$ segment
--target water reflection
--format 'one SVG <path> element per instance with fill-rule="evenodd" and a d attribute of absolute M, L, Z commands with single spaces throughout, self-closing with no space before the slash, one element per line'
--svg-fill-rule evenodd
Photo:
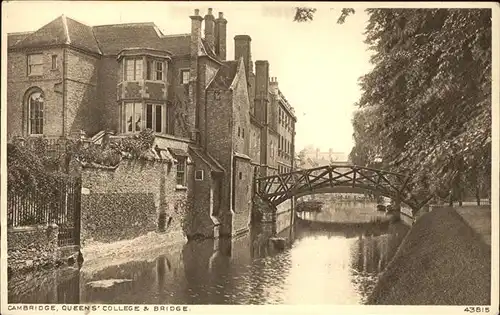
<path fill-rule="evenodd" d="M 407 230 L 405 226 L 399 224 L 371 225 L 343 225 L 299 220 L 293 228 L 281 233 L 286 237 L 292 236 L 293 240 L 284 251 L 278 252 L 267 242 L 272 233 L 272 227 L 264 225 L 253 228 L 247 235 L 234 239 L 193 241 L 177 248 L 171 247 L 151 258 L 138 257 L 133 261 L 124 262 L 99 268 L 86 268 L 85 263 L 80 271 L 72 269 L 9 279 L 9 303 L 96 303 L 147 304 L 293 304 L 301 303 L 362 304 L 373 289 L 378 275 L 386 266 Z"/>

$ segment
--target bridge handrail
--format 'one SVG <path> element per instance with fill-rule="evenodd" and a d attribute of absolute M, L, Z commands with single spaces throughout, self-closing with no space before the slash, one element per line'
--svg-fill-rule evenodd
<path fill-rule="evenodd" d="M 383 173 L 399 176 L 408 176 L 407 174 L 388 171 L 383 169 L 378 169 L 365 166 L 361 166 L 352 164 L 337 164 L 333 164 L 325 165 L 317 167 L 305 169 L 297 170 L 290 172 L 286 173 L 282 173 L 274 175 L 270 175 L 262 177 L 257 177 L 256 180 L 259 181 L 270 179 L 285 175 L 294 174 L 301 174 L 305 171 L 313 171 L 327 169 L 332 167 L 335 168 L 350 168 L 354 170 L 365 169 L 363 170 L 368 170 L 376 172 L 385 172 Z"/>

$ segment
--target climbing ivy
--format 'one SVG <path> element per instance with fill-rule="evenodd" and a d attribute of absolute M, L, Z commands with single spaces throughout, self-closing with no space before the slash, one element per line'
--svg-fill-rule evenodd
<path fill-rule="evenodd" d="M 72 180 L 68 173 L 70 160 L 76 160 L 84 163 L 108 166 L 116 166 L 125 157 L 131 159 L 146 159 L 148 150 L 152 148 L 154 141 L 154 134 L 152 130 L 147 129 L 137 134 L 123 138 L 113 142 L 103 144 L 85 143 L 81 140 L 68 140 L 62 154 L 50 154 L 47 140 L 43 138 L 30 139 L 28 144 L 20 138 L 15 139 L 7 146 L 8 182 L 8 192 L 25 193 L 36 190 L 36 191 L 50 197 L 54 192 L 55 185 L 61 181 Z"/>

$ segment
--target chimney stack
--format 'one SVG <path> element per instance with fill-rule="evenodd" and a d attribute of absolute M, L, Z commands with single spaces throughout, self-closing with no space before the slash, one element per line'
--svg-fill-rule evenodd
<path fill-rule="evenodd" d="M 276 77 L 271 77 L 270 80 L 269 86 L 272 94 L 278 95 L 278 82 Z"/>
<path fill-rule="evenodd" d="M 205 22 L 205 30 L 204 28 L 205 39 L 211 49 L 215 50 L 215 36 L 214 32 L 215 26 L 214 17 L 212 14 L 212 8 L 209 8 L 207 13 L 204 18 Z"/>
<path fill-rule="evenodd" d="M 258 60 L 255 64 L 255 101 L 256 117 L 260 122 L 265 124 L 268 123 L 268 112 L 269 90 L 269 62 L 265 60 Z"/>
<path fill-rule="evenodd" d="M 198 53 L 200 48 L 201 32 L 203 18 L 199 14 L 199 9 L 194 9 L 194 15 L 190 16 L 191 20 L 191 28 L 190 51 L 190 77 L 189 88 L 188 123 L 188 127 L 191 134 L 191 139 L 197 141 L 199 137 L 196 129 L 197 115 L 200 113 L 197 113 L 197 95 L 196 86 L 195 82 L 197 81 L 198 73 Z"/>
<path fill-rule="evenodd" d="M 246 35 L 237 35 L 234 37 L 235 45 L 235 60 L 239 60 L 240 57 L 243 57 L 245 66 L 245 71 L 248 79 L 249 73 L 253 72 L 253 68 L 251 58 L 251 40 L 250 36 Z"/>
<path fill-rule="evenodd" d="M 219 12 L 218 17 L 215 21 L 215 52 L 220 59 L 222 60 L 226 60 L 226 56 L 227 34 L 226 36 L 227 30 L 227 20 L 223 17 L 223 12 Z"/>

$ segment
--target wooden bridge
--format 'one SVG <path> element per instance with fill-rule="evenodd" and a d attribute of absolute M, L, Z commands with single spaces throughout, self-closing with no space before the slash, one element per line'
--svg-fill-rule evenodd
<path fill-rule="evenodd" d="M 346 193 L 353 193 L 374 192 L 406 204 L 416 212 L 432 198 L 430 197 L 423 200 L 412 193 L 413 188 L 410 182 L 410 176 L 389 171 L 353 165 L 334 164 L 325 166 L 269 176 L 257 178 L 256 176 L 254 185 L 255 193 L 263 200 L 275 207 L 286 200 L 294 197 L 298 197 L 311 194 L 324 193 L 333 193 L 337 192 Z"/>

